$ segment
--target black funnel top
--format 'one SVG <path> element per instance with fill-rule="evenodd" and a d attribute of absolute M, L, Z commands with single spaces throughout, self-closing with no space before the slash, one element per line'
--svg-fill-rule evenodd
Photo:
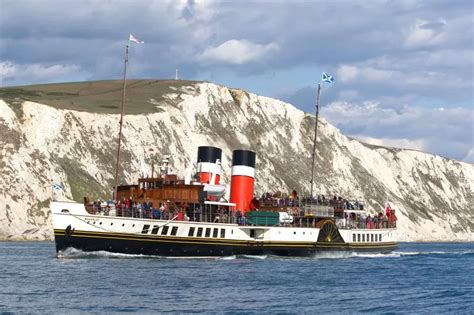
<path fill-rule="evenodd" d="M 244 150 L 234 150 L 233 153 L 232 166 L 236 166 L 240 165 L 247 166 L 254 168 L 255 168 L 256 160 L 256 153 L 252 151 Z"/>
<path fill-rule="evenodd" d="M 202 146 L 198 147 L 198 153 L 197 162 L 205 162 L 216 163 L 217 159 L 221 160 L 222 156 L 222 151 L 220 148 L 208 146 Z"/>

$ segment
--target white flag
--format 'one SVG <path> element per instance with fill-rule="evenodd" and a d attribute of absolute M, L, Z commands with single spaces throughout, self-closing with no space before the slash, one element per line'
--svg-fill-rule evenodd
<path fill-rule="evenodd" d="M 132 41 L 139 44 L 143 44 L 145 42 L 138 39 L 135 37 L 130 33 L 129 40 L 130 41 Z"/>

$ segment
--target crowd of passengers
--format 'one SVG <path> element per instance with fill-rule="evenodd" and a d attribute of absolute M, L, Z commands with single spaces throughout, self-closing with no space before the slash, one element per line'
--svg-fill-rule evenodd
<path fill-rule="evenodd" d="M 188 221 L 196 221 L 232 223 L 245 224 L 246 219 L 240 210 L 237 210 L 233 216 L 230 209 L 226 207 L 219 207 L 211 211 L 208 209 L 201 210 L 200 206 L 193 209 L 190 207 L 178 207 L 172 203 L 161 203 L 158 207 L 154 207 L 153 202 L 137 202 L 130 199 L 125 199 L 116 203 L 112 200 L 106 201 L 99 200 L 91 204 L 90 212 L 94 214 L 109 215 L 138 218 L 143 218 L 167 220 Z"/>
<path fill-rule="evenodd" d="M 157 219 L 165 220 L 218 222 L 225 223 L 236 223 L 242 225 L 247 223 L 246 218 L 240 210 L 237 210 L 234 215 L 228 207 L 220 207 L 211 212 L 202 211 L 199 207 L 192 209 L 189 207 L 178 208 L 176 205 L 168 203 L 161 203 L 158 207 L 154 207 L 153 202 L 137 202 L 130 199 L 125 199 L 116 203 L 112 200 L 106 201 L 99 200 L 92 203 L 90 209 L 93 214 L 113 215 L 127 217 Z M 363 204 L 358 202 L 350 202 L 346 199 L 335 196 L 331 198 L 327 198 L 323 195 L 312 198 L 297 199 L 291 195 L 287 198 L 278 198 L 269 194 L 264 194 L 261 199 L 257 199 L 258 203 L 265 205 L 265 201 L 276 200 L 281 207 L 293 207 L 290 214 L 295 217 L 305 217 L 304 208 L 298 208 L 295 204 L 288 201 L 295 201 L 314 204 L 332 206 L 336 209 L 353 210 L 364 210 Z M 397 218 L 393 209 L 387 205 L 385 215 L 381 212 L 375 215 L 367 215 L 363 212 L 357 214 L 354 212 L 345 213 L 344 222 L 340 227 L 377 229 L 378 228 L 396 227 Z M 114 214 L 109 213 L 114 210 Z"/>
<path fill-rule="evenodd" d="M 354 213 L 345 213 L 345 226 L 351 228 L 371 229 L 386 228 L 392 228 L 396 227 L 397 218 L 394 210 L 389 207 L 386 208 L 386 213 L 378 212 L 380 213 L 374 215 L 362 213 L 358 214 Z"/>
<path fill-rule="evenodd" d="M 332 206 L 336 209 L 353 210 L 364 210 L 364 204 L 358 201 L 351 201 L 336 195 L 332 196 L 318 195 L 312 198 L 311 197 L 299 198 L 297 194 L 294 190 L 291 194 L 285 195 L 280 192 L 273 194 L 268 193 L 262 194 L 261 198 L 258 199 L 259 204 L 264 206 L 281 207 L 299 207 L 300 205 L 307 204 L 317 205 Z"/>

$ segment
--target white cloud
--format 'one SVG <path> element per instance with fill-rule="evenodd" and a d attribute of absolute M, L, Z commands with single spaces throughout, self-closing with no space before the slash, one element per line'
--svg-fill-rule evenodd
<path fill-rule="evenodd" d="M 53 65 L 31 64 L 16 64 L 9 61 L 0 62 L 0 86 L 20 84 L 26 81 L 33 83 L 62 82 L 78 75 L 81 71 L 80 67 L 76 65 Z"/>
<path fill-rule="evenodd" d="M 474 148 L 471 148 L 466 155 L 462 160 L 462 161 L 470 163 L 473 163 L 474 165 Z"/>
<path fill-rule="evenodd" d="M 333 102 L 323 107 L 322 114 L 326 119 L 341 129 L 344 133 L 373 144 L 419 150 L 435 153 L 444 156 L 454 157 L 459 160 L 470 161 L 474 160 L 474 151 L 473 147 L 474 139 L 473 125 L 474 119 L 474 109 L 464 108 L 428 108 L 417 106 L 403 106 L 396 108 L 388 108 L 375 101 L 366 101 L 361 103 Z"/>
<path fill-rule="evenodd" d="M 342 64 L 344 65 L 339 66 L 338 71 L 337 69 L 338 80 L 343 81 L 341 82 L 347 83 L 356 79 L 358 75 L 358 67 L 357 67 L 353 65 L 346 65 Z"/>
<path fill-rule="evenodd" d="M 216 47 L 211 47 L 205 50 L 198 58 L 199 60 L 207 62 L 212 62 L 236 64 L 242 64 L 259 61 L 267 55 L 275 52 L 279 50 L 279 46 L 273 42 L 265 45 L 257 44 L 245 39 L 239 40 L 232 39 L 227 41 Z"/>
<path fill-rule="evenodd" d="M 361 80 L 372 82 L 385 82 L 394 78 L 395 77 L 400 77 L 401 75 L 394 71 L 386 69 L 381 69 L 368 66 L 342 65 L 338 68 L 337 73 L 340 78 L 342 82 L 347 83 L 354 81 Z"/>
<path fill-rule="evenodd" d="M 444 21 L 432 22 L 427 21 L 418 19 L 410 28 L 407 33 L 404 44 L 407 48 L 411 48 L 435 45 L 441 43 L 444 38 L 444 34 L 443 30 L 445 23 Z"/>
<path fill-rule="evenodd" d="M 383 146 L 388 147 L 400 148 L 416 150 L 422 151 L 426 151 L 426 142 L 422 139 L 418 139 L 412 140 L 404 138 L 397 139 L 391 138 L 375 138 L 363 135 L 349 135 L 363 142 L 375 145 Z"/>

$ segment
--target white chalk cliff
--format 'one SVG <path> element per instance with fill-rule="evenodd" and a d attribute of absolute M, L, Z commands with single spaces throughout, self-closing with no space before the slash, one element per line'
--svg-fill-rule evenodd
<path fill-rule="evenodd" d="M 183 176 L 185 168 L 195 162 L 198 145 L 213 145 L 223 149 L 224 182 L 229 183 L 232 149 L 249 148 L 257 153 L 256 193 L 297 190 L 309 192 L 309 187 L 314 116 L 297 109 L 292 105 L 273 99 L 208 83 L 196 83 L 172 88 L 173 92 L 149 100 L 147 105 L 157 106 L 155 112 L 126 115 L 124 119 L 124 138 L 121 175 L 122 182 L 135 183 L 140 173 L 140 160 L 149 161 L 152 147 L 159 157 L 170 153 L 174 169 Z M 51 239 L 53 235 L 49 205 L 52 195 L 52 183 L 64 182 L 66 191 L 59 198 L 81 201 L 85 195 L 97 198 L 109 198 L 112 190 L 119 114 L 85 112 L 59 108 L 28 101 L 14 103 L 6 99 L 0 102 L 0 239 Z M 345 136 L 335 127 L 321 118 L 317 148 L 316 182 L 315 191 L 320 194 L 335 194 L 365 201 L 366 207 L 372 211 L 380 210 L 386 201 L 390 201 L 399 218 L 399 237 L 401 241 L 474 241 L 474 165 L 417 151 L 371 146 Z"/>

